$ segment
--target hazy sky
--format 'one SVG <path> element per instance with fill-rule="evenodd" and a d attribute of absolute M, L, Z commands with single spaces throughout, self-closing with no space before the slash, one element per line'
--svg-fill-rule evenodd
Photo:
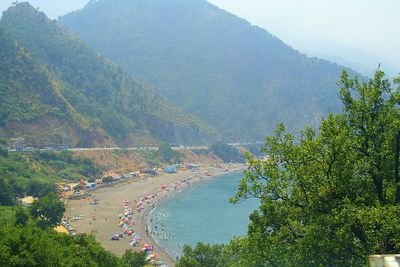
<path fill-rule="evenodd" d="M 373 69 L 379 63 L 383 63 L 383 68 L 387 67 L 392 69 L 392 72 L 400 73 L 400 36 L 399 32 L 400 18 L 400 0 L 395 0 L 209 0 L 214 4 L 231 12 L 247 19 L 253 24 L 261 26 L 293 47 L 302 51 L 312 54 L 339 56 L 354 63 L 369 64 Z"/>
<path fill-rule="evenodd" d="M 337 61 L 345 60 L 361 67 L 375 68 L 378 63 L 383 63 L 383 68 L 392 72 L 400 73 L 400 36 L 399 32 L 400 18 L 400 0 L 394 0 L 209 0 L 209 2 L 248 20 L 253 24 L 261 26 L 293 47 L 310 55 L 316 55 L 333 59 L 337 56 Z M 29 0 L 32 5 L 41 9 L 49 16 L 54 18 L 84 6 L 89 0 Z M 14 1 L 6 0 L 0 0 L 0 10 L 6 9 Z"/>

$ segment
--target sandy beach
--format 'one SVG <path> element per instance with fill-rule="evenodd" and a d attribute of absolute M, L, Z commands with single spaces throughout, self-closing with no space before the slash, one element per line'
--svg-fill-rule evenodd
<path fill-rule="evenodd" d="M 197 174 L 187 170 L 180 171 L 175 174 L 169 174 L 163 173 L 153 177 L 146 177 L 123 183 L 110 187 L 102 188 L 92 192 L 89 198 L 78 200 L 72 200 L 68 202 L 65 216 L 78 233 L 94 233 L 98 241 L 108 250 L 120 256 L 128 249 L 132 248 L 138 252 L 145 243 L 154 246 L 154 252 L 165 262 L 170 266 L 175 266 L 175 261 L 157 245 L 151 236 L 146 232 L 147 228 L 146 217 L 150 210 L 166 198 L 178 191 L 206 179 L 212 179 L 229 172 L 237 171 L 243 168 L 243 165 L 223 165 L 217 167 L 213 166 L 201 167 Z M 118 215 L 124 212 L 124 200 L 129 200 L 134 210 L 132 217 L 133 222 L 130 226 L 143 239 L 135 248 L 129 245 L 131 238 L 126 236 L 118 241 L 112 241 L 111 237 L 124 231 L 118 227 L 119 220 Z M 138 213 L 135 208 L 137 202 L 142 200 L 144 209 Z M 95 199 L 100 201 L 100 205 L 89 205 Z M 70 220 L 76 215 L 81 216 L 81 220 L 74 221 Z M 146 195 L 153 195 L 147 200 L 143 200 Z M 168 189 L 161 189 L 163 185 L 168 185 Z M 203 175 L 208 172 L 211 176 Z"/>

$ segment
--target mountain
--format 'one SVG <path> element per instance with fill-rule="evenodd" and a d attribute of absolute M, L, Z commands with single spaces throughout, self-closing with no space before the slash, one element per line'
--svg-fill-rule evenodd
<path fill-rule="evenodd" d="M 27 3 L 21 3 L 13 6 L 4 12 L 0 23 L 2 39 L 0 43 L 1 85 L 2 103 L 0 107 L 1 128 L 0 134 L 10 137 L 26 137 L 33 143 L 69 143 L 75 146 L 89 146 L 99 144 L 120 144 L 124 145 L 139 144 L 163 140 L 171 143 L 186 144 L 211 142 L 215 138 L 216 130 L 172 104 L 153 90 L 140 84 L 124 72 L 116 65 L 95 51 L 74 35 L 59 27 L 56 22 L 48 19 L 44 13 L 39 12 Z"/>
<path fill-rule="evenodd" d="M 218 129 L 228 141 L 249 141 L 262 140 L 267 133 L 271 133 L 278 122 L 284 121 L 288 126 L 289 130 L 296 131 L 308 125 L 314 126 L 318 124 L 322 116 L 331 111 L 337 111 L 340 106 L 336 86 L 343 67 L 317 58 L 309 58 L 290 47 L 263 29 L 251 25 L 246 21 L 222 10 L 204 0 L 133 0 L 93 0 L 83 9 L 66 15 L 60 18 L 60 23 L 81 37 L 90 45 L 116 62 L 125 70 L 133 74 L 141 81 L 156 87 L 160 93 L 175 103 Z"/>
<path fill-rule="evenodd" d="M 60 92 L 62 84 L 53 77 L 46 69 L 43 65 L 33 59 L 31 55 L 16 42 L 4 29 L 0 24 L 0 115 L 0 135 L 7 137 L 26 137 L 29 143 L 41 144 L 48 143 L 63 144 L 67 133 L 71 136 L 81 136 L 81 138 L 74 138 L 75 143 L 82 145 L 95 140 L 101 143 L 113 143 L 102 130 L 95 126 L 89 127 L 90 123 L 75 110 L 62 95 Z"/>

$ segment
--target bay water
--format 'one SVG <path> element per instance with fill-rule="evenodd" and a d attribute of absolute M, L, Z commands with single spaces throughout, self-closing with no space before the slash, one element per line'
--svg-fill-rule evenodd
<path fill-rule="evenodd" d="M 239 204 L 229 204 L 229 198 L 233 196 L 238 189 L 239 181 L 243 177 L 243 173 L 233 173 L 200 182 L 194 186 L 183 190 L 160 204 L 149 215 L 148 222 L 150 230 L 159 244 L 174 258 L 181 256 L 184 244 L 195 246 L 197 242 L 201 242 L 213 244 L 227 244 L 234 236 L 241 236 L 247 234 L 247 226 L 249 222 L 249 216 L 259 205 L 259 201 L 255 199 L 251 199 Z"/>

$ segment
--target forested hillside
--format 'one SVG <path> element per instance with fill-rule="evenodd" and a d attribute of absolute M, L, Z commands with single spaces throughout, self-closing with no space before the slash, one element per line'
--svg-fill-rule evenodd
<path fill-rule="evenodd" d="M 95 239 L 94 235 L 79 234 L 75 237 L 56 233 L 52 228 L 60 223 L 65 207 L 63 203 L 57 199 L 55 182 L 79 181 L 82 176 L 94 178 L 102 175 L 101 168 L 88 159 L 73 158 L 69 152 L 55 153 L 44 152 L 26 153 L 9 153 L 0 146 L 0 266 L 122 266 L 143 266 L 145 255 L 128 251 L 120 258 L 103 248 Z M 19 204 L 18 197 L 31 196 L 38 197 L 31 206 L 26 208 Z"/>
<path fill-rule="evenodd" d="M 182 144 L 194 142 L 201 143 L 213 140 L 216 131 L 193 116 L 188 114 L 167 101 L 152 90 L 139 84 L 114 64 L 86 45 L 77 37 L 62 28 L 27 3 L 21 3 L 13 6 L 4 12 L 0 25 L 1 50 L 0 89 L 2 96 L 0 112 L 2 135 L 8 137 L 24 137 L 36 144 L 53 143 L 66 143 L 76 146 L 89 146 L 101 144 L 139 144 L 161 140 Z"/>
<path fill-rule="evenodd" d="M 66 100 L 61 93 L 61 83 L 55 79 L 45 67 L 37 61 L 25 50 L 3 29 L 2 24 L 0 24 L 0 100 L 0 134 L 9 137 L 26 137 L 28 141 L 35 140 L 35 143 L 63 143 L 68 132 L 71 136 L 81 136 L 73 139 L 77 144 L 84 145 L 90 140 L 97 140 L 106 143 L 111 141 L 106 139 L 101 138 L 104 134 L 98 127 L 90 127 L 90 123 L 75 110 Z"/>
<path fill-rule="evenodd" d="M 82 10 L 68 14 L 60 19 L 60 23 L 80 36 L 92 46 L 112 59 L 141 80 L 158 88 L 163 95 L 221 131 L 227 140 L 263 140 L 266 133 L 271 133 L 277 123 L 283 120 L 290 130 L 296 131 L 303 128 L 307 125 L 316 126 L 329 111 L 337 111 L 340 106 L 335 85 L 343 67 L 317 58 L 310 58 L 293 49 L 263 29 L 251 25 L 247 22 L 212 5 L 205 0 L 172 0 L 168 1 L 150 0 L 100 0 L 91 2 Z"/>

